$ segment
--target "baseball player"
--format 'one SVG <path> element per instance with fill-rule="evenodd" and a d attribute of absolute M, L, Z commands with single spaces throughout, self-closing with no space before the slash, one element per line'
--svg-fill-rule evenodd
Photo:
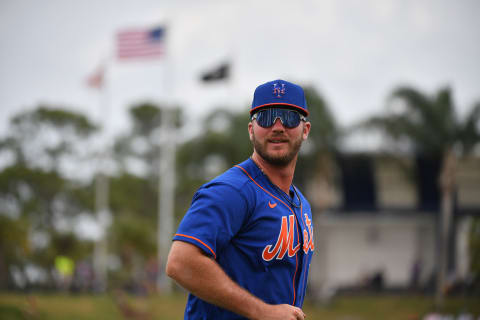
<path fill-rule="evenodd" d="M 185 312 L 185 319 L 304 319 L 305 315 L 301 309 L 306 291 L 308 271 L 314 249 L 312 214 L 310 205 L 302 194 L 292 183 L 299 150 L 303 141 L 307 139 L 311 126 L 306 117 L 309 113 L 303 89 L 298 85 L 282 80 L 275 80 L 261 85 L 256 88 L 250 113 L 252 119 L 247 125 L 254 152 L 249 159 L 233 167 L 200 188 L 194 195 L 191 206 L 181 222 L 173 240 L 166 267 L 167 274 L 190 292 Z"/>

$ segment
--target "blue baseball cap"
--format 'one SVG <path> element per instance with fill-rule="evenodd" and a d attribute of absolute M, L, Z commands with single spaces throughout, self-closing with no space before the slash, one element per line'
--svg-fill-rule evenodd
<path fill-rule="evenodd" d="M 303 88 L 293 83 L 279 79 L 277 80 L 271 81 L 258 86 L 255 90 L 250 113 L 252 115 L 262 109 L 279 106 L 278 107 L 295 109 L 305 116 L 309 115 L 308 109 Z"/>

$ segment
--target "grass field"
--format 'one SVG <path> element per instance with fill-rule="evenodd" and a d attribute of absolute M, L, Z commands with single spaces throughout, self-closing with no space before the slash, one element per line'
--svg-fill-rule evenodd
<path fill-rule="evenodd" d="M 185 294 L 178 294 L 167 296 L 160 295 L 145 297 L 134 297 L 121 294 L 103 295 L 35 294 L 27 295 L 4 293 L 0 293 L 0 320 L 32 319 L 70 320 L 127 319 L 144 320 L 151 319 L 173 320 L 182 319 L 186 298 Z M 378 319 L 406 320 L 423 319 L 424 315 L 433 310 L 433 301 L 432 297 L 400 295 L 402 296 L 347 296 L 335 298 L 329 305 L 306 303 L 303 309 L 307 315 L 307 319 L 363 320 Z M 465 299 L 459 298 L 451 298 L 446 300 L 442 313 L 454 316 L 452 320 L 456 318 L 462 311 L 466 311 L 475 316 L 475 320 L 480 316 L 480 302 L 478 297 Z"/>

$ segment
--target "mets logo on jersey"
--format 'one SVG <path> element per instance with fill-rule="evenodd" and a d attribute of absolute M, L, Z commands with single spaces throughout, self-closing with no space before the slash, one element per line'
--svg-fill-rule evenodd
<path fill-rule="evenodd" d="M 262 258 L 266 261 L 270 261 L 274 258 L 282 260 L 287 252 L 289 257 L 293 257 L 301 248 L 301 244 L 299 243 L 293 248 L 295 239 L 294 235 L 296 227 L 295 222 L 295 217 L 293 214 L 288 216 L 282 216 L 282 221 L 280 230 L 277 241 L 274 245 L 267 245 L 262 252 Z M 314 251 L 313 230 L 312 225 L 312 221 L 309 219 L 307 214 L 305 214 L 305 228 L 303 231 L 303 244 L 302 248 L 305 254 L 308 254 L 308 250 Z"/>

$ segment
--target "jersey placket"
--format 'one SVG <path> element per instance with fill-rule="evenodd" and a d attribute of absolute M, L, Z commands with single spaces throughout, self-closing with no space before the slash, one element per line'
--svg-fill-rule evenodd
<path fill-rule="evenodd" d="M 298 295 L 302 295 L 301 284 L 302 275 L 304 271 L 303 268 L 306 262 L 304 258 L 309 256 L 303 252 L 303 246 L 304 240 L 303 231 L 305 227 L 302 218 L 302 205 L 300 197 L 298 197 L 300 207 L 298 208 L 292 205 L 288 202 L 282 201 L 282 203 L 288 207 L 290 211 L 294 213 L 295 221 L 295 231 L 297 242 L 299 249 L 295 254 L 296 264 L 296 268 L 295 273 L 292 278 L 292 287 L 294 296 L 293 298 L 292 305 L 296 305 L 297 302 L 304 299 Z M 274 191 L 276 188 L 279 198 L 289 197 L 288 195 L 280 189 L 273 187 Z M 273 185 L 273 183 L 267 179 L 270 184 Z M 293 185 L 290 189 L 293 191 Z M 291 201 L 295 201 L 295 197 L 294 199 Z M 295 244 L 292 246 L 296 247 Z"/>

